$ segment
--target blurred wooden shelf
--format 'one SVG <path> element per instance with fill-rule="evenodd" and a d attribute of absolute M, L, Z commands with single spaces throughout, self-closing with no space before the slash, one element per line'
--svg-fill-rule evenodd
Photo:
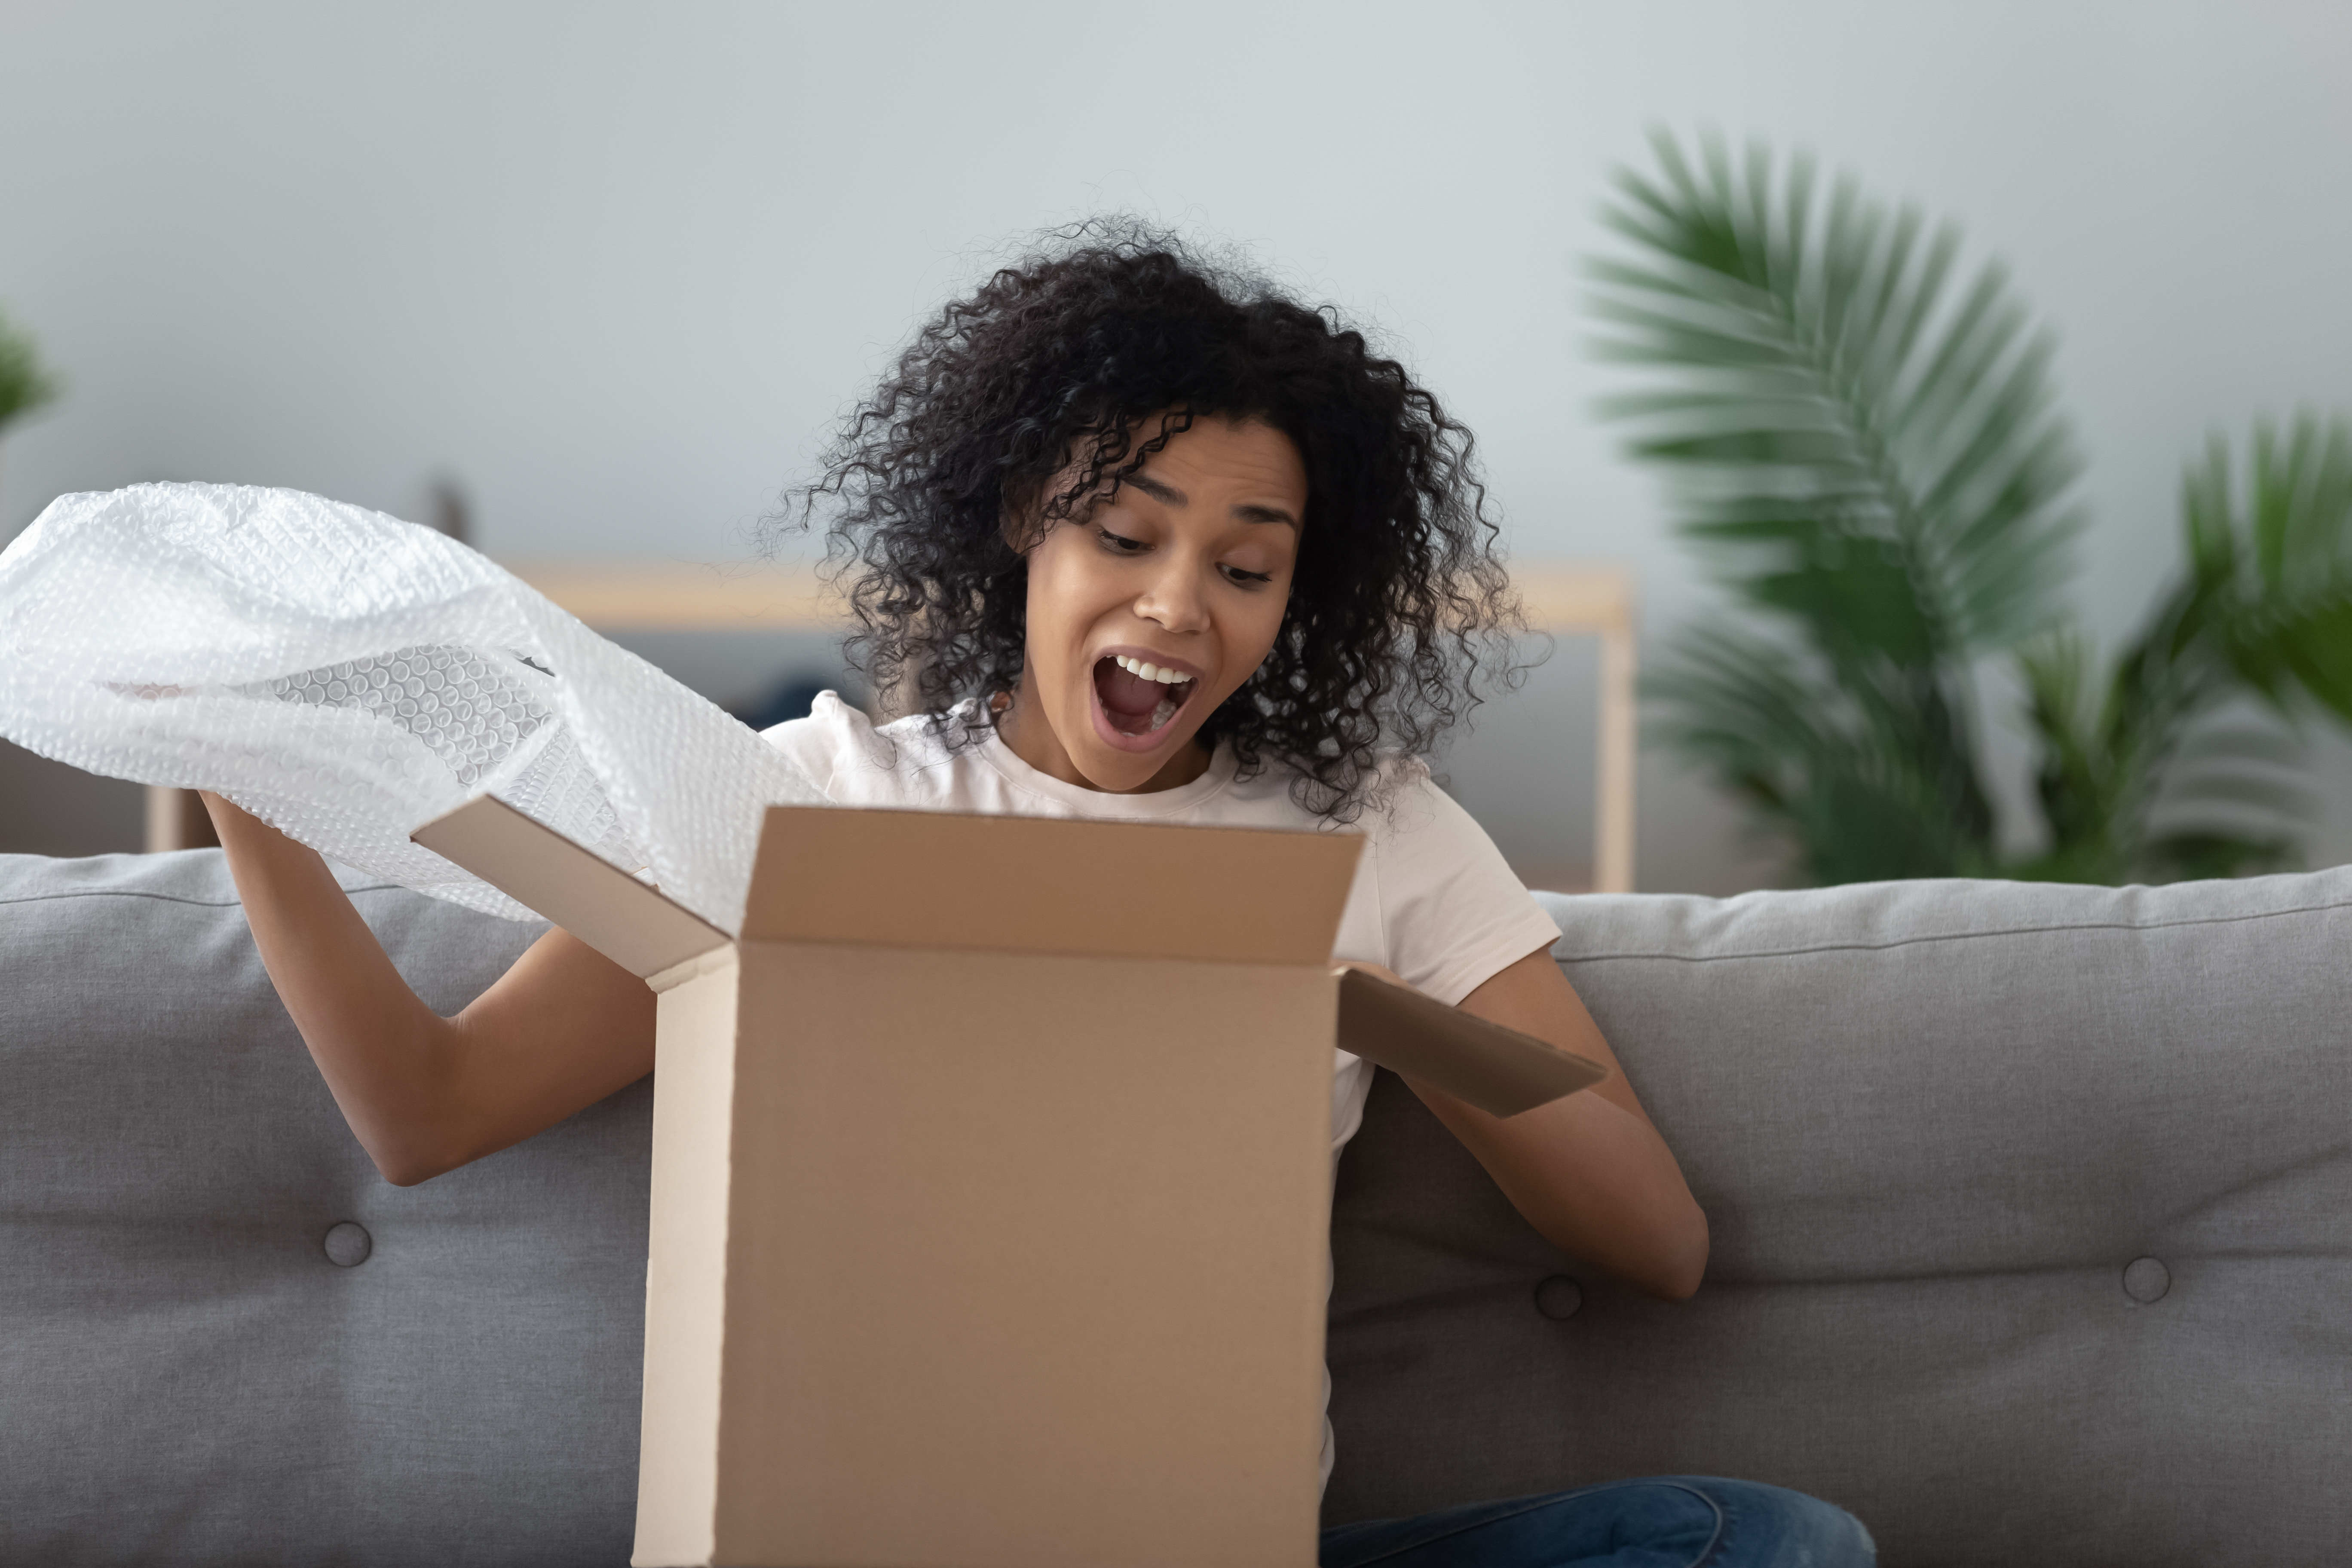
<path fill-rule="evenodd" d="M 601 631 L 728 631 L 838 632 L 846 617 L 841 601 L 808 565 L 714 566 L 659 562 L 567 563 L 524 561 L 506 563 L 519 577 L 584 623 Z M 1513 572 L 1529 628 L 1557 636 L 1594 636 L 1601 644 L 1595 853 L 1590 885 L 1597 891 L 1631 891 L 1633 873 L 1635 728 L 1633 594 L 1630 575 L 1612 567 L 1528 563 Z M 209 823 L 189 792 L 153 789 L 148 809 L 148 848 L 176 848 L 209 841 Z"/>
<path fill-rule="evenodd" d="M 152 853 L 215 847 L 219 843 L 209 816 L 194 790 L 150 785 L 146 789 L 144 835 L 146 851 Z"/>
<path fill-rule="evenodd" d="M 846 617 L 839 598 L 824 589 L 814 567 L 796 565 L 721 567 L 674 563 L 548 563 L 524 561 L 504 563 L 517 576 L 585 623 L 602 631 L 699 631 L 720 630 L 826 631 L 836 630 Z"/>

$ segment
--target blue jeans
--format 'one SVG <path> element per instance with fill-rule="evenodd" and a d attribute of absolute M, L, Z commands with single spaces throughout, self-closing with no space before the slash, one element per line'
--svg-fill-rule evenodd
<path fill-rule="evenodd" d="M 1324 1568 L 1870 1568 L 1876 1562 L 1874 1545 L 1860 1521 L 1834 1506 L 1801 1493 L 1757 1483 L 1703 1477 L 1654 1477 L 1602 1484 L 1564 1492 L 1462 1506 L 1412 1518 L 1339 1526 L 1321 1532 L 1320 1562 Z"/>

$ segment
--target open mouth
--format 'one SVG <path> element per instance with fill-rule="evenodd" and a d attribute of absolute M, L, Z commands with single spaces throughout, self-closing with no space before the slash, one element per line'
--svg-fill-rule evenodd
<path fill-rule="evenodd" d="M 1144 740 L 1165 729 L 1190 699 L 1198 684 L 1191 676 L 1124 655 L 1107 655 L 1097 661 L 1093 673 L 1094 687 L 1106 721 L 1115 734 Z"/>

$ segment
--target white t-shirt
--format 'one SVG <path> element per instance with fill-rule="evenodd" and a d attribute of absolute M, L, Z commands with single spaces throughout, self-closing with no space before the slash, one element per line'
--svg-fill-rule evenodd
<path fill-rule="evenodd" d="M 919 716 L 875 729 L 866 716 L 827 691 L 817 698 L 811 715 L 764 731 L 764 738 L 798 762 L 835 805 L 1264 828 L 1313 829 L 1325 823 L 1292 800 L 1290 770 L 1276 764 L 1244 781 L 1230 748 L 1220 745 L 1202 776 L 1176 789 L 1140 795 L 1110 794 L 1072 785 L 1031 768 L 989 731 L 972 745 L 952 752 Z M 1331 956 L 1381 964 L 1426 994 L 1453 1005 L 1506 966 L 1556 942 L 1559 933 L 1475 822 L 1435 785 L 1418 760 L 1390 763 L 1392 789 L 1382 805 L 1350 824 L 1367 841 Z M 1332 1160 L 1358 1129 L 1372 1074 L 1361 1058 L 1338 1050 L 1333 1081 Z M 1322 1466 L 1328 1482 L 1333 1451 L 1327 1420 Z"/>

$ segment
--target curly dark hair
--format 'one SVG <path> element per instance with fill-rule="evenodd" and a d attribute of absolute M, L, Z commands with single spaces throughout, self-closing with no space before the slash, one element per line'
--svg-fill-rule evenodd
<path fill-rule="evenodd" d="M 1024 661 L 1024 557 L 1013 542 L 1084 515 L 1194 420 L 1213 416 L 1260 421 L 1287 435 L 1305 462 L 1308 500 L 1286 617 L 1267 660 L 1206 720 L 1201 734 L 1230 742 L 1245 773 L 1277 759 L 1297 770 L 1294 796 L 1310 812 L 1344 820 L 1361 811 L 1377 776 L 1381 746 L 1424 755 L 1481 701 L 1480 688 L 1513 679 L 1509 637 L 1521 627 L 1466 428 L 1330 308 L 1304 307 L 1238 266 L 1211 262 L 1174 237 L 1128 219 L 1098 219 L 1056 232 L 923 325 L 866 400 L 845 416 L 814 481 L 796 490 L 776 528 L 797 531 L 828 510 L 827 571 L 861 627 L 845 643 L 849 660 L 880 689 L 899 688 L 932 715 L 1014 686 Z M 943 725 L 952 744 L 970 739 L 969 726 Z M 1057 493 L 1045 493 L 1066 468 L 1076 476 Z"/>

